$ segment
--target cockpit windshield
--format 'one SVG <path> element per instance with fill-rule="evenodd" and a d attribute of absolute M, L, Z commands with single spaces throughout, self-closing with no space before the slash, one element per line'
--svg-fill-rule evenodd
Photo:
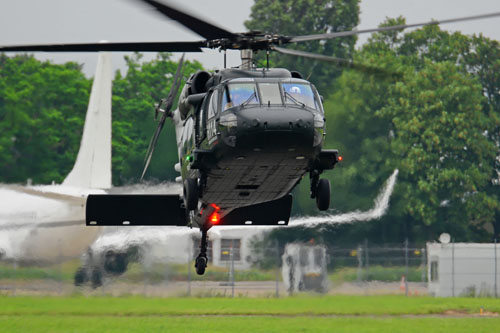
<path fill-rule="evenodd" d="M 319 110 L 319 108 L 313 92 L 309 84 L 299 83 L 282 83 L 284 94 L 286 104 L 303 104 L 308 107 Z"/>
<path fill-rule="evenodd" d="M 246 104 L 260 104 L 256 87 L 255 83 L 231 83 L 226 86 L 223 96 L 222 105 L 222 111 L 239 105 Z"/>
<path fill-rule="evenodd" d="M 263 104 L 268 105 L 275 105 L 277 104 L 282 105 L 283 103 L 281 95 L 280 88 L 278 83 L 264 83 L 260 82 L 258 84 Z"/>
<path fill-rule="evenodd" d="M 222 101 L 222 110 L 224 111 L 232 107 L 250 105 L 264 105 L 268 106 L 285 105 L 290 105 L 310 108 L 322 112 L 322 110 L 318 95 L 313 90 L 311 86 L 308 82 L 294 82 L 292 79 L 283 81 L 265 82 L 260 81 L 254 82 L 230 82 L 225 86 Z"/>

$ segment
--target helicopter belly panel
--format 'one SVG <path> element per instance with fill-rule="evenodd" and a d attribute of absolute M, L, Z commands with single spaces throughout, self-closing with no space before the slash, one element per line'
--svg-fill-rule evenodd
<path fill-rule="evenodd" d="M 233 156 L 225 158 L 218 162 L 217 167 L 210 170 L 207 175 L 207 184 L 202 200 L 208 203 L 215 203 L 224 208 L 230 208 L 246 206 L 273 200 L 280 198 L 289 193 L 305 173 L 309 164 L 306 158 L 297 159 L 295 155 L 287 152 L 278 152 L 260 153 L 247 156 Z"/>

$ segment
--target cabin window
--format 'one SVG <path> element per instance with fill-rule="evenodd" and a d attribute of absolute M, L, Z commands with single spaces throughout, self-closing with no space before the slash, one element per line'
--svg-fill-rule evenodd
<path fill-rule="evenodd" d="M 241 241 L 240 239 L 221 239 L 221 249 L 220 260 L 223 261 L 227 261 L 231 260 L 231 251 L 233 251 L 233 257 L 234 261 L 240 261 L 240 257 Z"/>
<path fill-rule="evenodd" d="M 278 104 L 282 105 L 283 103 L 280 90 L 278 83 L 259 83 L 259 88 L 261 96 L 262 103 L 265 105 L 270 105 L 274 104 L 274 105 Z"/>
<path fill-rule="evenodd" d="M 224 111 L 230 108 L 243 104 L 260 104 L 257 92 L 255 83 L 234 83 L 232 84 L 228 84 L 224 90 L 222 101 L 222 110 Z"/>
<path fill-rule="evenodd" d="M 304 105 L 307 107 L 318 110 L 321 110 L 310 85 L 303 83 L 282 83 L 285 99 L 285 103 L 291 105 Z"/>

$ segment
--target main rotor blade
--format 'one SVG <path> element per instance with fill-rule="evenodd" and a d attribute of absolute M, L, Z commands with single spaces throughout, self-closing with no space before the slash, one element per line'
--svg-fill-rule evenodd
<path fill-rule="evenodd" d="M 160 2 L 153 0 L 139 0 L 149 4 L 155 8 L 158 11 L 169 18 L 174 20 L 178 22 L 187 28 L 209 40 L 219 39 L 224 38 L 234 38 L 238 36 L 228 31 L 211 24 L 199 18 L 193 16 Z"/>
<path fill-rule="evenodd" d="M 202 52 L 201 48 L 206 46 L 205 41 L 195 41 L 193 42 L 148 42 L 104 43 L 72 44 L 60 44 L 38 45 L 30 45 L 8 46 L 0 47 L 0 52 L 15 51 L 21 52 L 28 51 L 65 52 L 84 52 L 107 51 L 160 52 Z"/>
<path fill-rule="evenodd" d="M 180 59 L 178 65 L 175 76 L 174 77 L 173 83 L 166 100 L 166 104 L 165 113 L 163 114 L 163 118 L 167 117 L 173 105 L 174 99 L 180 86 L 182 73 L 182 68 L 184 60 L 184 54 L 183 54 Z"/>
<path fill-rule="evenodd" d="M 474 20 L 492 18 L 500 16 L 500 12 L 494 12 L 496 13 L 485 14 L 465 17 L 448 19 L 439 21 L 435 20 L 423 23 L 407 24 L 383 27 L 368 29 L 339 32 L 330 33 L 310 35 L 296 36 L 291 38 L 290 42 L 300 42 L 318 40 L 330 39 L 339 37 L 343 37 L 362 34 L 367 33 L 400 30 L 414 27 L 418 27 L 430 25 L 435 25 Z"/>
<path fill-rule="evenodd" d="M 361 64 L 356 63 L 351 60 L 329 56 L 297 50 L 289 49 L 273 46 L 272 49 L 280 53 L 284 54 L 304 57 L 322 61 L 330 62 L 335 64 L 341 67 L 345 67 L 350 68 L 367 73 L 372 74 L 387 76 L 400 75 L 400 73 L 391 72 L 380 68 L 367 65 Z"/>
<path fill-rule="evenodd" d="M 181 83 L 182 68 L 184 59 L 184 53 L 179 61 L 179 63 L 173 81 L 172 86 L 166 99 L 166 105 L 162 115 L 160 119 L 159 124 L 149 144 L 145 159 L 145 164 L 140 180 L 142 181 L 146 173 L 151 161 L 158 139 L 164 125 L 166 118 L 170 115 L 170 111 L 173 105 L 174 100 Z"/>

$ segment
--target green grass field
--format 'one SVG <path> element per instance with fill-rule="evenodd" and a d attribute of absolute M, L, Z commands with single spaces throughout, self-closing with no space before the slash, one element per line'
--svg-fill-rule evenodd
<path fill-rule="evenodd" d="M 196 330 L 212 332 L 350 332 L 357 330 L 364 332 L 450 332 L 495 332 L 500 324 L 500 319 L 478 315 L 482 307 L 487 314 L 500 312 L 500 301 L 493 299 L 465 298 L 443 298 L 390 296 L 313 296 L 291 297 L 277 299 L 269 298 L 193 298 L 93 297 L 74 296 L 70 297 L 12 297 L 0 296 L 0 331 L 5 332 L 35 331 L 66 332 L 129 331 L 147 332 L 152 331 L 190 332 Z"/>

